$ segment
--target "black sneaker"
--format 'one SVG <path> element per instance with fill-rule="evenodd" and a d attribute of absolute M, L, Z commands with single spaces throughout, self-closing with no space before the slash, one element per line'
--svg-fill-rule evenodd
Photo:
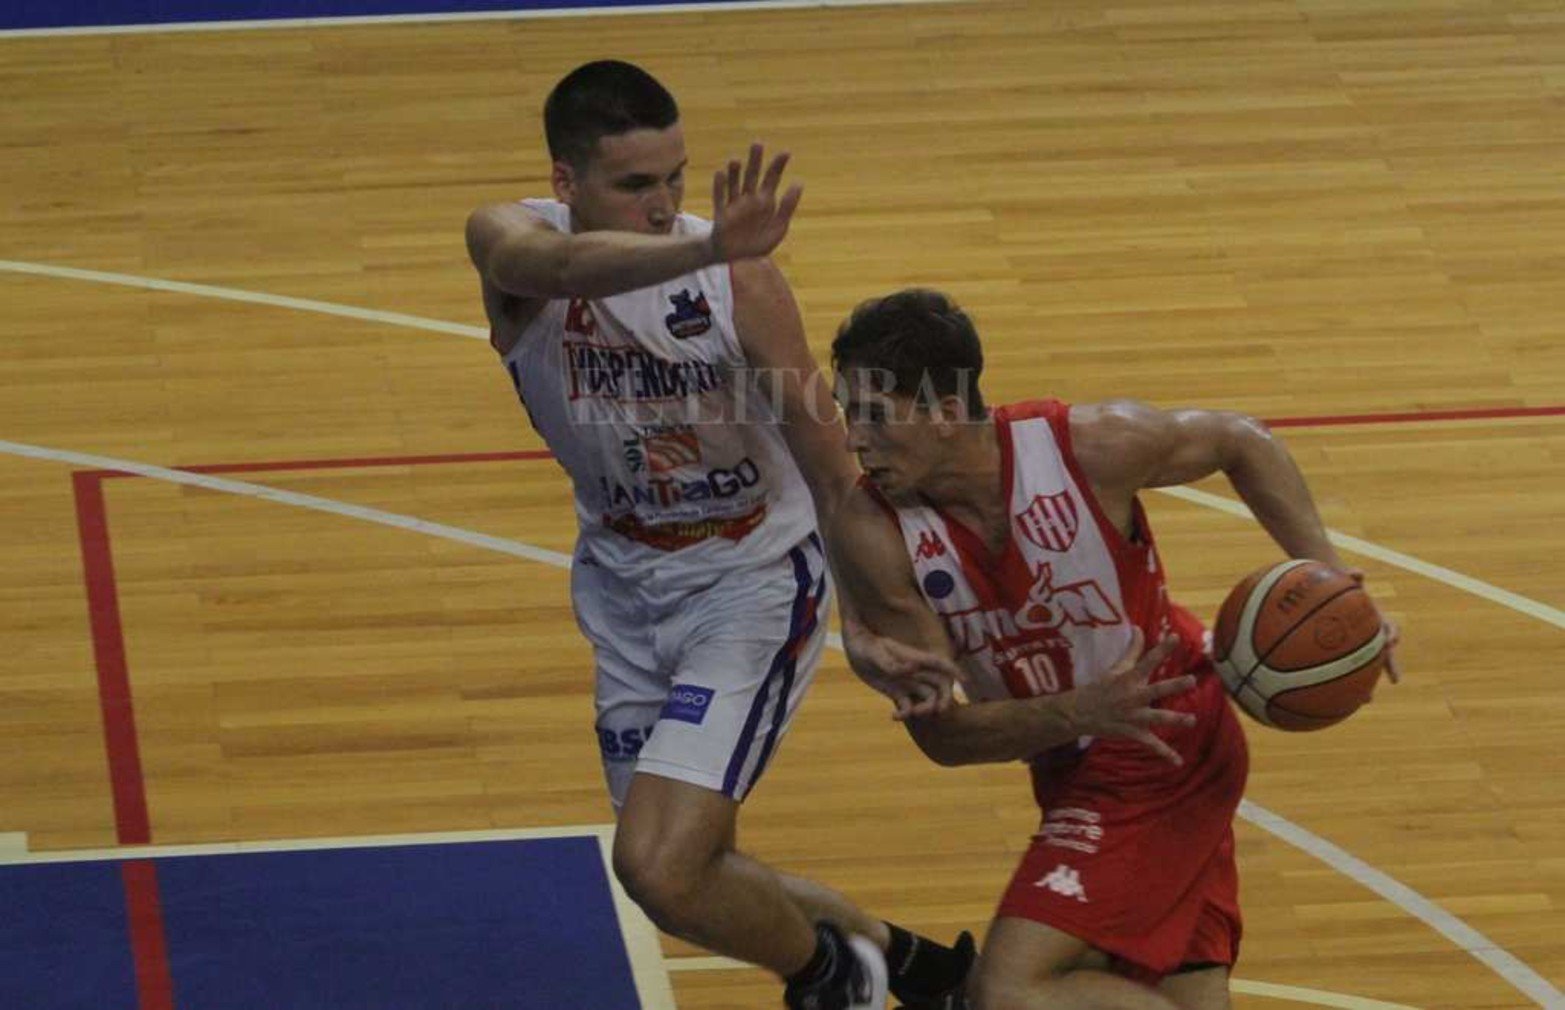
<path fill-rule="evenodd" d="M 895 1010 L 970 1010 L 970 1004 L 966 994 L 968 979 L 977 956 L 975 940 L 971 932 L 963 930 L 959 935 L 952 949 L 964 958 L 965 964 L 963 979 L 955 985 L 940 993 L 903 1002 Z"/>
<path fill-rule="evenodd" d="M 868 938 L 856 934 L 845 936 L 833 926 L 823 922 L 817 924 L 817 929 L 832 935 L 838 960 L 830 976 L 824 980 L 807 986 L 790 984 L 785 991 L 786 1005 L 794 1010 L 885 1010 L 888 992 L 888 975 L 883 952 Z"/>

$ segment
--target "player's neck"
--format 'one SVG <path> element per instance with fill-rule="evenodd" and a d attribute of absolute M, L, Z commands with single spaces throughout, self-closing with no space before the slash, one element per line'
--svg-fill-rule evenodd
<path fill-rule="evenodd" d="M 968 426 L 957 435 L 957 442 L 948 456 L 950 463 L 927 481 L 921 493 L 930 503 L 945 510 L 963 513 L 974 519 L 984 519 L 997 510 L 1004 512 L 1005 506 L 1002 490 L 1002 456 L 994 425 L 986 421 Z"/>

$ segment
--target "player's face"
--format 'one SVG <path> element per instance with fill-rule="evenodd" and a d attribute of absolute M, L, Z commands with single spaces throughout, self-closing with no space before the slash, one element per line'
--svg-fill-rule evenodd
<path fill-rule="evenodd" d="M 894 497 L 916 490 L 927 477 L 937 469 L 945 443 L 934 431 L 935 419 L 910 395 L 884 392 L 889 384 L 875 370 L 850 367 L 839 372 L 836 385 L 839 400 L 843 405 L 847 429 L 847 449 L 856 455 L 866 477 L 884 493 Z"/>
<path fill-rule="evenodd" d="M 553 178 L 556 195 L 571 207 L 579 226 L 586 230 L 612 230 L 651 234 L 669 234 L 682 204 L 687 159 L 682 129 L 677 123 L 664 130 L 641 129 L 600 139 L 591 158 L 581 171 L 563 162 L 555 163 Z"/>

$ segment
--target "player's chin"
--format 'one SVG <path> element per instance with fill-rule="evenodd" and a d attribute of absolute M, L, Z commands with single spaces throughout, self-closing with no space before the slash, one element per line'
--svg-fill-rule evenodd
<path fill-rule="evenodd" d="M 896 481 L 894 473 L 886 468 L 880 467 L 870 467 L 864 469 L 864 478 L 882 493 L 890 494 L 895 493 Z"/>

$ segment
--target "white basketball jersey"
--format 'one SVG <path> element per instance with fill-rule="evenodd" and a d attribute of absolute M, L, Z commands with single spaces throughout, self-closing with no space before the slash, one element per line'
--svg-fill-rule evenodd
<path fill-rule="evenodd" d="M 573 481 L 579 527 L 578 558 L 633 577 L 656 572 L 660 583 L 697 585 L 727 570 L 766 562 L 783 554 L 815 528 L 812 498 L 790 455 L 760 383 L 751 375 L 734 326 L 732 285 L 728 266 L 721 263 L 652 287 L 603 298 L 548 301 L 503 359 L 533 424 Z M 562 232 L 571 232 L 570 208 L 553 200 L 524 200 L 521 206 Z M 710 230 L 709 222 L 684 213 L 675 221 L 674 234 L 700 234 Z"/>
<path fill-rule="evenodd" d="M 1128 540 L 1103 514 L 1069 448 L 1068 406 L 1055 400 L 1000 407 L 994 416 L 1002 454 L 1003 485 L 1011 513 L 1010 536 L 1000 555 L 994 557 L 978 535 L 929 506 L 891 507 L 905 540 L 923 596 L 944 621 L 962 663 L 974 680 L 968 694 L 983 701 L 1063 692 L 1104 674 L 1126 649 L 1134 625 L 1142 628 L 1148 647 L 1174 629 L 1186 643 L 1154 678 L 1175 674 L 1202 653 L 1202 630 L 1195 618 L 1169 602 L 1156 548 L 1138 500 L 1135 505 L 1136 538 Z"/>

